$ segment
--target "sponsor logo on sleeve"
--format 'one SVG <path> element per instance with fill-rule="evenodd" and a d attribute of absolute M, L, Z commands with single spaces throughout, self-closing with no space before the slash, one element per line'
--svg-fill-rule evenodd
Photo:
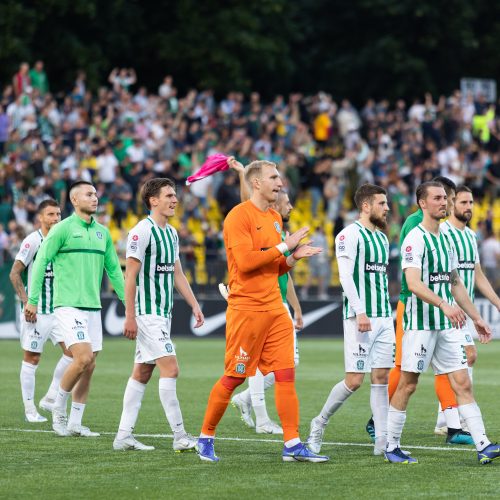
<path fill-rule="evenodd" d="M 277 232 L 280 233 L 281 233 L 281 228 L 280 224 L 276 221 L 274 222 L 274 226 Z"/>
<path fill-rule="evenodd" d="M 345 235 L 340 235 L 339 238 L 338 247 L 338 251 L 340 252 L 344 252 L 346 248 L 345 245 Z"/>
<path fill-rule="evenodd" d="M 413 251 L 411 246 L 406 246 L 405 250 L 404 259 L 407 262 L 412 262 L 413 260 Z"/>

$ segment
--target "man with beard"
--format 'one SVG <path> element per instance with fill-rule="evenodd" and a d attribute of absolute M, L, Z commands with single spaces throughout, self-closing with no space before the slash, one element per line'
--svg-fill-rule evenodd
<path fill-rule="evenodd" d="M 393 353 L 395 337 L 391 306 L 389 299 L 387 271 L 389 252 L 389 243 L 387 237 L 381 230 L 386 228 L 389 209 L 385 190 L 381 187 L 367 183 L 356 190 L 354 200 L 360 212 L 359 219 L 340 232 L 335 241 L 340 280 L 343 289 L 344 345 L 345 378 L 333 387 L 319 415 L 312 420 L 307 446 L 315 453 L 320 453 L 324 432 L 330 418 L 361 385 L 367 372 L 371 374 L 371 390 L 370 403 L 376 430 L 374 454 L 381 455 L 385 447 L 387 438 L 386 427 L 389 402 L 388 395 L 388 384 L 389 372 L 393 364 Z"/>
<path fill-rule="evenodd" d="M 467 369 L 467 361 L 463 345 L 463 337 L 458 330 L 466 324 L 466 313 L 473 322 L 482 343 L 488 343 L 492 334 L 489 326 L 480 316 L 458 274 L 458 264 L 457 251 L 447 235 L 440 228 L 440 220 L 446 216 L 447 196 L 443 184 L 435 182 L 425 182 L 418 187 L 416 193 L 417 202 L 423 213 L 423 222 L 410 231 L 403 242 L 402 269 L 405 274 L 410 295 L 405 301 L 404 332 L 402 350 L 401 377 L 397 388 L 391 400 L 387 420 L 387 445 L 385 453 L 385 460 L 392 463 L 412 464 L 418 461 L 401 450 L 400 441 L 406 418 L 406 410 L 410 397 L 415 391 L 420 376 L 431 363 L 435 374 L 447 374 L 457 399 L 459 412 L 468 427 L 477 450 L 480 464 L 488 463 L 500 457 L 500 446 L 491 444 L 487 437 L 480 409 L 475 401 Z"/>
<path fill-rule="evenodd" d="M 500 312 L 500 299 L 485 275 L 481 267 L 476 235 L 467 225 L 471 221 L 474 202 L 471 189 L 466 186 L 457 187 L 454 208 L 447 221 L 441 224 L 441 229 L 449 238 L 457 253 L 458 259 L 458 273 L 466 288 L 470 299 L 474 302 L 475 292 L 475 286 Z M 467 325 L 461 331 L 464 337 L 463 343 L 467 358 L 469 376 L 472 382 L 473 366 L 477 357 L 477 352 L 472 335 L 473 329 L 472 321 L 468 318 Z M 438 378 L 442 379 L 439 397 L 444 408 L 457 408 L 457 402 L 447 376 L 439 375 L 436 378 L 436 389 L 438 385 Z M 450 428 L 447 433 L 450 434 Z"/>

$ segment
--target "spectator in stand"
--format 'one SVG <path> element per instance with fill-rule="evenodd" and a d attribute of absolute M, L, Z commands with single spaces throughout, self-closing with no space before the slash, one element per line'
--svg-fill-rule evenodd
<path fill-rule="evenodd" d="M 114 154 L 111 146 L 107 144 L 102 153 L 97 156 L 97 163 L 98 177 L 99 181 L 104 183 L 107 189 L 110 189 L 115 181 L 119 164 L 117 159 Z"/>
<path fill-rule="evenodd" d="M 117 176 L 109 192 L 110 196 L 110 200 L 113 206 L 113 218 L 119 228 L 122 228 L 122 222 L 127 216 L 133 196 L 133 192 L 131 186 L 124 180 L 122 176 Z"/>
<path fill-rule="evenodd" d="M 331 266 L 328 242 L 323 228 L 321 225 L 317 225 L 314 232 L 311 236 L 312 244 L 316 247 L 323 248 L 321 253 L 309 258 L 309 272 L 307 282 L 301 291 L 301 298 L 306 300 L 309 296 L 309 289 L 314 278 L 317 282 L 318 298 L 320 300 L 328 300 L 328 291 L 331 275 Z"/>
<path fill-rule="evenodd" d="M 492 230 L 487 231 L 485 240 L 480 244 L 481 263 L 487 277 L 494 289 L 498 289 L 500 286 L 500 243 L 496 237 Z"/>
<path fill-rule="evenodd" d="M 240 203 L 240 195 L 239 186 L 237 183 L 237 177 L 235 173 L 229 170 L 224 176 L 224 180 L 217 193 L 216 198 L 224 218 L 226 217 L 230 210 Z"/>
<path fill-rule="evenodd" d="M 32 88 L 29 73 L 29 65 L 26 61 L 20 64 L 18 72 L 14 75 L 12 83 L 14 91 L 15 96 L 18 97 L 24 94 L 28 94 L 32 92 Z"/>
<path fill-rule="evenodd" d="M 44 64 L 42 60 L 37 60 L 33 68 L 29 72 L 29 76 L 31 83 L 32 88 L 38 92 L 42 97 L 49 92 L 49 87 L 48 78 L 44 69 Z"/>
<path fill-rule="evenodd" d="M 178 232 L 179 240 L 179 253 L 182 267 L 185 273 L 188 271 L 191 279 L 190 282 L 192 285 L 193 290 L 197 287 L 196 264 L 195 248 L 197 245 L 196 241 L 184 224 L 182 224 Z"/>
<path fill-rule="evenodd" d="M 9 136 L 9 118 L 5 111 L 5 110 L 2 104 L 0 104 L 0 158 L 4 154 L 5 148 L 5 144 L 7 143 Z"/>

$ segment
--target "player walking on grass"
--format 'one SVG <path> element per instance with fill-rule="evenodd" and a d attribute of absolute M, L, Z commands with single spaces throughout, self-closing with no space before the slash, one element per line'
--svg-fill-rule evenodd
<path fill-rule="evenodd" d="M 73 357 L 73 361 L 67 368 L 62 377 L 52 412 L 53 429 L 60 436 L 73 436 L 94 437 L 100 435 L 81 425 L 97 354 L 102 348 L 102 333 L 100 292 L 103 270 L 105 270 L 119 298 L 124 299 L 124 281 L 118 258 L 108 229 L 94 220 L 93 214 L 97 211 L 98 200 L 95 188 L 85 180 L 73 183 L 69 191 L 69 198 L 75 210 L 74 214 L 54 226 L 40 247 L 33 267 L 31 285 L 28 301 L 25 310 L 26 321 L 34 323 L 37 319 L 37 304 L 39 303 L 47 265 L 52 262 L 54 274 L 54 305 L 57 328 Z M 67 400 L 73 391 L 69 421 L 67 417 Z"/>
<path fill-rule="evenodd" d="M 458 262 L 456 250 L 446 234 L 440 228 L 440 220 L 446 215 L 447 195 L 441 183 L 429 182 L 420 185 L 416 191 L 417 202 L 423 213 L 423 222 L 408 233 L 402 244 L 402 266 L 411 296 L 407 298 L 405 306 L 401 374 L 399 384 L 390 402 L 388 418 L 388 439 L 385 455 L 386 461 L 394 463 L 417 463 L 416 459 L 400 451 L 400 440 L 405 421 L 408 402 L 416 388 L 420 374 L 431 364 L 436 374 L 447 374 L 455 393 L 460 414 L 467 424 L 477 450 L 480 463 L 487 463 L 500 457 L 500 447 L 492 444 L 487 438 L 480 410 L 475 401 L 467 368 L 467 359 L 463 343 L 463 335 L 458 329 L 465 325 L 466 313 L 472 320 L 483 344 L 491 340 L 491 331 L 487 323 L 483 321 L 472 302 L 458 274 Z"/>
<path fill-rule="evenodd" d="M 337 412 L 343 404 L 362 384 L 366 372 L 371 374 L 371 391 L 370 400 L 376 431 L 374 454 L 381 455 L 385 449 L 387 438 L 386 430 L 389 401 L 387 388 L 390 369 L 393 365 L 393 357 L 395 337 L 388 287 L 387 269 L 389 254 L 389 244 L 386 236 L 381 230 L 385 229 L 389 210 L 385 188 L 366 183 L 356 191 L 354 198 L 360 213 L 359 219 L 340 232 L 336 239 L 336 253 L 344 300 L 343 310 L 345 378 L 333 387 L 320 413 L 311 422 L 308 444 L 309 448 L 316 453 L 320 453 L 325 428 L 333 414 Z"/>
<path fill-rule="evenodd" d="M 72 362 L 71 353 L 66 349 L 62 337 L 57 331 L 53 305 L 53 288 L 54 276 L 51 263 L 49 263 L 45 271 L 41 300 L 38 306 L 36 323 L 28 323 L 21 315 L 21 329 L 20 340 L 24 352 L 20 375 L 22 397 L 25 409 L 26 420 L 31 423 L 44 422 L 48 420 L 38 413 L 34 402 L 35 392 L 35 375 L 46 341 L 50 338 L 54 344 L 58 343 L 61 347 L 63 353 L 56 366 L 48 392 L 40 402 L 40 407 L 47 411 L 51 411 L 57 392 L 60 380 L 67 366 Z M 55 200 L 49 199 L 41 202 L 37 210 L 40 228 L 29 235 L 24 239 L 15 260 L 10 273 L 10 279 L 21 302 L 22 311 L 26 305 L 31 284 L 31 279 L 34 262 L 43 239 L 47 236 L 51 228 L 61 220 L 61 209 Z"/>
<path fill-rule="evenodd" d="M 129 232 L 127 244 L 125 290 L 126 316 L 123 334 L 130 339 L 136 339 L 135 364 L 125 390 L 122 413 L 118 431 L 112 447 L 116 450 L 154 450 L 153 446 L 146 446 L 135 439 L 132 433 L 137 420 L 146 387 L 156 365 L 160 370 L 159 395 L 168 422 L 174 435 L 173 451 L 185 451 L 195 448 L 197 440 L 185 431 L 182 415 L 176 392 L 176 383 L 179 371 L 175 349 L 170 336 L 174 285 L 191 307 L 196 321 L 195 329 L 203 324 L 204 318 L 198 303 L 184 274 L 179 258 L 179 240 L 176 230 L 167 222 L 175 213 L 177 202 L 174 183 L 170 179 L 158 178 L 147 181 L 142 189 L 142 199 L 151 215 L 140 222 Z"/>
<path fill-rule="evenodd" d="M 474 202 L 472 191 L 467 186 L 459 186 L 456 191 L 456 196 L 453 210 L 447 221 L 441 224 L 441 230 L 448 235 L 448 239 L 456 251 L 458 260 L 458 274 L 467 290 L 470 300 L 474 302 L 476 286 L 484 297 L 488 299 L 495 308 L 500 312 L 500 299 L 486 277 L 481 267 L 476 235 L 467 225 L 472 218 Z M 477 353 L 473 338 L 473 324 L 469 317 L 466 324 L 461 330 L 464 337 L 463 341 L 466 354 L 470 380 L 473 381 L 473 365 L 476 361 Z M 451 408 L 457 409 L 457 401 L 447 378 L 440 383 L 436 383 L 436 389 L 440 400 L 446 411 Z M 453 434 L 453 430 L 448 427 L 448 435 Z M 437 431 L 441 425 L 437 421 Z M 448 443 L 454 440 L 448 438 Z M 437 376 L 441 378 L 445 376 Z"/>
<path fill-rule="evenodd" d="M 322 251 L 307 244 L 298 245 L 308 232 L 308 228 L 303 228 L 281 241 L 282 219 L 270 206 L 275 203 L 282 184 L 278 171 L 274 163 L 263 161 L 256 161 L 247 166 L 245 176 L 247 182 L 251 187 L 251 199 L 234 207 L 224 221 L 224 240 L 228 261 L 230 295 L 228 299 L 226 334 L 225 373 L 214 386 L 210 394 L 198 445 L 199 456 L 203 460 L 215 462 L 219 460 L 214 451 L 214 440 L 215 430 L 227 407 L 234 389 L 255 373 L 258 366 L 263 375 L 274 371 L 276 405 L 283 429 L 285 443 L 282 455 L 283 461 L 299 461 L 322 462 L 327 461 L 329 457 L 313 454 L 300 440 L 298 431 L 299 419 L 299 410 L 294 381 L 295 377 L 293 343 L 293 325 L 289 314 L 283 306 L 277 282 L 278 276 L 289 271 L 299 259 L 314 255 Z M 283 256 L 289 249 L 293 253 L 288 257 Z"/>
<path fill-rule="evenodd" d="M 435 390 L 440 402 L 438 416 L 438 422 L 435 432 L 439 434 L 443 433 L 447 436 L 446 443 L 451 444 L 473 444 L 472 436 L 461 428 L 460 417 L 456 406 L 450 406 L 450 400 L 454 400 L 454 394 L 447 375 L 435 375 Z M 401 284 L 401 290 L 400 299 L 397 305 L 395 367 L 390 371 L 388 388 L 390 401 L 399 383 L 401 371 L 403 337 L 404 333 L 403 324 L 406 300 L 412 295 L 408 289 L 406 277 L 403 272 Z M 447 197 L 447 206 L 446 215 L 448 216 L 452 213 L 456 194 L 456 186 L 449 178 L 439 176 L 432 180 L 443 184 Z M 400 248 L 407 234 L 423 221 L 423 211 L 419 208 L 416 212 L 410 215 L 403 225 L 400 236 Z M 372 418 L 370 419 L 366 428 L 373 440 L 374 439 L 375 429 Z"/>
<path fill-rule="evenodd" d="M 257 367 L 255 376 L 248 378 L 248 388 L 237 394 L 231 399 L 231 403 L 240 413 L 242 421 L 250 428 L 255 428 L 256 433 L 283 434 L 282 428 L 269 417 L 264 392 L 274 385 L 275 380 L 273 371 L 264 376 Z M 289 312 L 289 303 L 292 307 L 294 314 L 294 355 L 295 367 L 299 362 L 299 353 L 297 339 L 297 330 L 303 329 L 302 312 L 290 273 L 284 273 L 277 278 L 283 303 Z M 288 194 L 280 189 L 276 202 L 272 206 L 281 216 L 284 224 L 289 221 L 291 211 L 293 207 L 290 202 Z M 239 174 L 241 201 L 247 201 L 251 194 L 245 179 L 245 170 L 242 164 L 232 158 L 228 160 L 230 167 Z M 221 284 L 223 295 L 227 299 L 227 287 Z M 282 240 L 286 239 L 286 232 L 282 230 Z M 255 415 L 255 422 L 252 416 L 252 409 Z M 286 251 L 285 256 L 290 255 Z"/>

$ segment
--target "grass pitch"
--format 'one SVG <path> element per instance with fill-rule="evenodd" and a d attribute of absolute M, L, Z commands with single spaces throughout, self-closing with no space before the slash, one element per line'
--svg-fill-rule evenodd
<path fill-rule="evenodd" d="M 102 433 L 100 439 L 58 438 L 50 430 L 50 424 L 25 424 L 19 386 L 20 348 L 17 341 L 1 341 L 0 386 L 0 498 L 43 498 L 58 499 L 81 498 L 148 498 L 315 498 L 405 498 L 428 497 L 476 498 L 499 495 L 500 461 L 486 466 L 479 466 L 473 447 L 446 446 L 443 437 L 433 436 L 437 406 L 431 373 L 423 375 L 416 394 L 410 403 L 402 444 L 421 462 L 412 466 L 385 464 L 382 457 L 374 457 L 364 427 L 370 414 L 368 381 L 332 419 L 326 431 L 323 452 L 332 458 L 325 464 L 282 463 L 281 458 L 282 443 L 278 436 L 257 435 L 242 424 L 235 409 L 229 407 L 219 427 L 216 451 L 222 461 L 217 464 L 202 463 L 195 453 L 174 454 L 168 425 L 158 398 L 157 374 L 149 384 L 135 431 L 141 441 L 156 447 L 154 452 L 114 452 L 111 444 L 120 418 L 123 393 L 132 365 L 134 344 L 124 339 L 108 339 L 99 357 L 84 421 L 91 428 Z M 224 342 L 220 340 L 194 339 L 175 342 L 182 374 L 178 382 L 178 393 L 187 431 L 196 435 L 199 431 L 209 392 L 214 382 L 222 374 Z M 343 350 L 341 340 L 304 339 L 300 345 L 301 362 L 297 370 L 297 384 L 301 408 L 301 437 L 307 439 L 310 419 L 318 413 L 332 386 L 343 378 Z M 500 341 L 480 347 L 474 377 L 476 397 L 481 407 L 490 440 L 500 439 L 500 364 Z M 60 351 L 47 344 L 37 375 L 37 402 L 47 388 Z M 268 409 L 272 418 L 276 418 L 272 390 L 267 393 Z"/>

